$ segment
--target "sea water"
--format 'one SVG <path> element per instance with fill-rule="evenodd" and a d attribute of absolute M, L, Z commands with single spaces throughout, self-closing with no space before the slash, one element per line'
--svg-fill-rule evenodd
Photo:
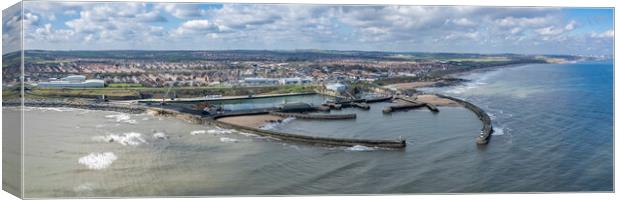
<path fill-rule="evenodd" d="M 528 65 L 483 71 L 461 75 L 471 81 L 463 85 L 425 90 L 464 98 L 486 110 L 492 118 L 495 131 L 488 145 L 479 147 L 474 141 L 482 126 L 474 114 L 460 107 L 439 107 L 439 114 L 422 109 L 384 114 L 380 110 L 389 103 L 374 103 L 368 111 L 350 108 L 333 113 L 357 113 L 357 119 L 337 121 L 311 121 L 291 118 L 288 123 L 270 126 L 272 130 L 332 137 L 386 139 L 405 138 L 408 145 L 405 149 L 397 150 L 361 146 L 347 147 L 325 147 L 286 142 L 229 129 L 192 124 L 177 119 L 143 114 L 126 114 L 113 112 L 72 109 L 27 108 L 25 112 L 24 159 L 24 179 L 25 197 L 77 197 L 259 195 L 434 193 L 609 191 L 613 189 L 613 168 L 612 158 L 613 138 L 612 65 L 603 63 Z M 276 98 L 273 102 L 260 98 L 261 105 L 274 105 L 284 100 Z M 309 103 L 323 101 L 323 97 L 307 96 Z M 302 101 L 306 99 L 297 97 L 285 101 Z M 19 112 L 11 108 L 5 108 L 5 113 Z M 248 106 L 236 101 L 232 107 Z"/>

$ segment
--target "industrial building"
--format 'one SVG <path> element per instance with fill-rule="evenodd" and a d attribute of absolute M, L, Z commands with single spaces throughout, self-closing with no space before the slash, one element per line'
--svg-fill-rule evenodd
<path fill-rule="evenodd" d="M 36 86 L 43 88 L 100 88 L 105 86 L 105 82 L 103 80 L 93 79 L 89 79 L 87 80 L 85 76 L 81 75 L 72 75 L 65 77 L 60 79 L 60 80 L 52 78 L 47 82 L 39 82 Z"/>
<path fill-rule="evenodd" d="M 334 83 L 330 84 L 327 84 L 325 85 L 326 89 L 330 90 L 334 92 L 341 93 L 345 91 L 346 89 L 346 85 L 345 85 L 341 83 Z"/>
<path fill-rule="evenodd" d="M 255 78 L 244 78 L 244 80 L 240 82 L 246 85 L 261 85 L 265 86 L 270 85 L 285 85 L 304 84 L 308 84 L 312 83 L 312 79 L 308 78 L 301 78 L 297 77 L 293 78 L 282 78 L 278 79 L 268 78 L 262 78 L 259 77 Z"/>

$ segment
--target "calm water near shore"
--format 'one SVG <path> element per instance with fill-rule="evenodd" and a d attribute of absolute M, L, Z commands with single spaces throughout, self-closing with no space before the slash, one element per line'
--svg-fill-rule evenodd
<path fill-rule="evenodd" d="M 612 64 L 580 64 L 528 65 L 467 74 L 462 76 L 473 81 L 459 86 L 425 89 L 467 99 L 488 111 L 497 130 L 486 147 L 475 146 L 474 139 L 482 126 L 474 114 L 462 108 L 442 107 L 437 114 L 421 109 L 383 115 L 380 110 L 389 103 L 371 104 L 372 109 L 368 111 L 351 108 L 333 113 L 357 113 L 358 119 L 351 121 L 308 121 L 292 119 L 271 128 L 275 130 L 323 136 L 358 138 L 395 139 L 402 136 L 407 139 L 409 146 L 401 151 L 360 147 L 322 147 L 288 143 L 230 130 L 191 124 L 175 119 L 138 114 L 131 114 L 58 108 L 28 108 L 24 115 L 27 120 L 25 140 L 25 197 L 111 196 L 164 196 L 243 195 L 420 193 L 611 191 L 613 187 L 613 115 L 612 106 L 613 68 Z M 327 98 L 319 96 L 303 96 L 241 101 L 226 105 L 230 109 L 254 108 L 258 106 L 270 107 L 285 102 L 303 101 L 318 104 Z"/>

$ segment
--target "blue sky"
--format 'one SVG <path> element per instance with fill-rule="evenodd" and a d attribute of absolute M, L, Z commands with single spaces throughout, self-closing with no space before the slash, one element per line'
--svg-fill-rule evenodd
<path fill-rule="evenodd" d="M 111 2 L 40 2 L 26 1 L 24 7 L 25 49 L 70 50 L 100 50 L 123 49 L 158 50 L 214 50 L 237 49 L 274 49 L 279 50 L 302 49 L 438 52 L 496 53 L 547 54 L 584 54 L 591 55 L 612 54 L 614 32 L 613 27 L 613 9 L 603 8 L 514 7 L 436 6 L 399 6 L 395 5 L 359 6 L 285 4 L 193 4 L 171 3 Z"/>

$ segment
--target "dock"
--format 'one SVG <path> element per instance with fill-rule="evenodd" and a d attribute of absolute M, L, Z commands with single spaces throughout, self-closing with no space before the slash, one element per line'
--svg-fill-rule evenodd
<path fill-rule="evenodd" d="M 405 109 L 412 108 L 416 108 L 424 106 L 428 108 L 431 112 L 435 113 L 439 112 L 439 110 L 436 105 L 430 103 L 426 103 L 415 100 L 417 99 L 412 99 L 408 97 L 398 96 L 393 98 L 404 101 L 410 103 L 410 105 L 408 104 L 398 106 L 394 106 L 393 105 L 394 109 L 388 110 L 388 113 L 392 111 Z M 385 109 L 384 110 L 385 113 L 387 108 Z"/>
<path fill-rule="evenodd" d="M 354 119 L 356 118 L 356 114 L 315 114 L 295 113 L 288 113 L 282 112 L 272 111 L 268 114 L 284 117 L 293 117 L 301 119 L 305 119 L 326 120 L 343 120 Z"/>

